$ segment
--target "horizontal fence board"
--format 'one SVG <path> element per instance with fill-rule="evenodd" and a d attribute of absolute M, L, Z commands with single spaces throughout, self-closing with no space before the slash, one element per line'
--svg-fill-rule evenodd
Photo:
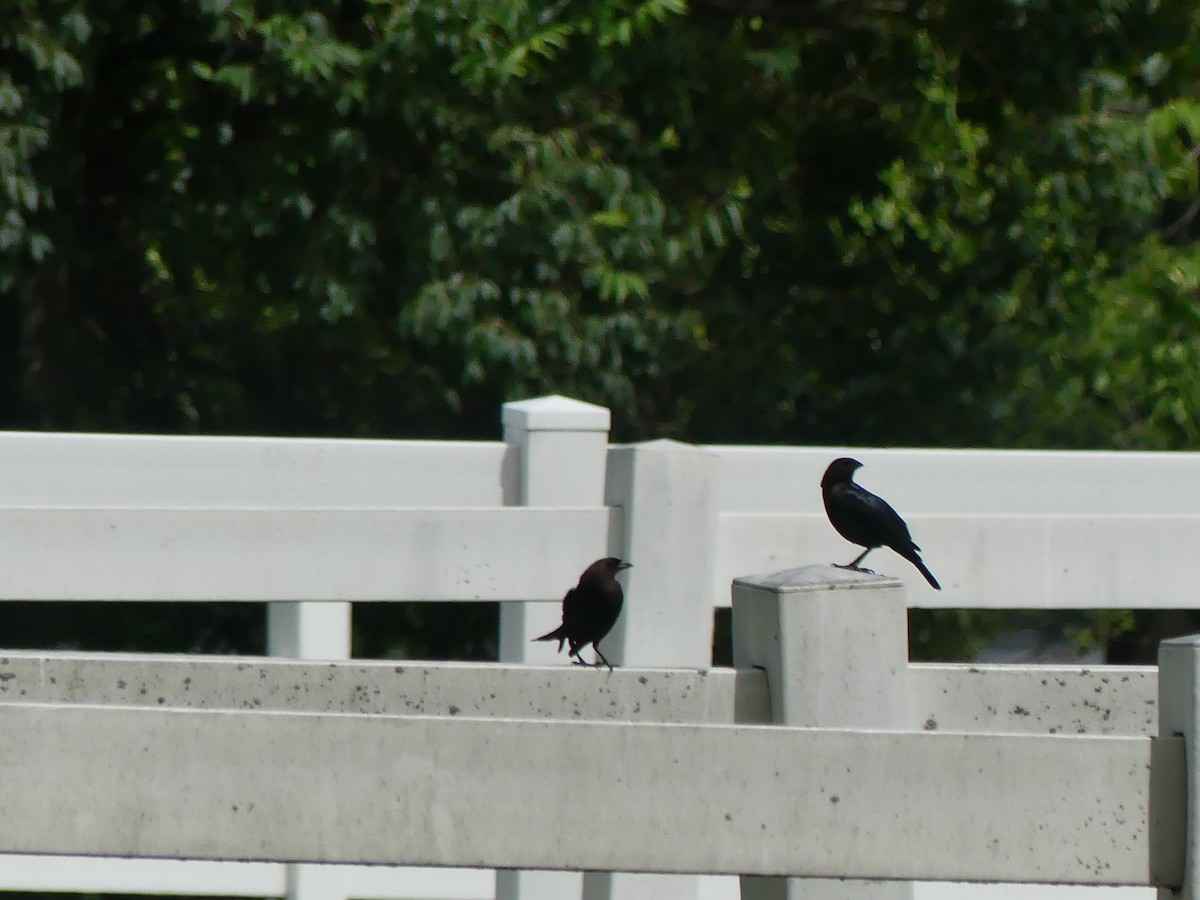
<path fill-rule="evenodd" d="M 754 446 L 710 445 L 704 448 L 720 457 L 718 508 L 726 513 L 823 513 L 819 481 L 828 463 L 839 456 L 852 456 L 865 464 L 855 479 L 887 500 L 905 517 L 918 514 L 1071 514 L 1104 515 L 1120 513 L 1148 515 L 1194 513 L 1195 505 L 1188 492 L 1179 490 L 1179 485 L 1200 483 L 1200 454 L 1188 452 L 1062 451 Z"/>
<path fill-rule="evenodd" d="M 718 724 L 770 722 L 766 673 L 759 669 L 638 669 L 596 670 L 573 666 L 518 666 L 489 663 L 386 661 L 314 662 L 273 658 L 146 654 L 11 651 L 0 659 L 0 703 L 58 703 L 210 709 L 381 714 L 458 715 L 482 717 Z M 911 725 L 915 730 L 1045 734 L 1153 735 L 1157 733 L 1157 667 L 1125 666 L 911 664 L 907 675 Z"/>
<path fill-rule="evenodd" d="M 0 879 L 5 891 L 244 897 L 284 897 L 288 872 L 283 864 L 185 860 L 9 855 L 0 856 Z M 425 900 L 494 900 L 496 879 L 491 871 L 478 869 L 448 870 L 444 868 L 328 865 L 316 868 L 321 878 L 356 900 L 392 900 L 408 896 Z M 312 878 L 311 868 L 305 875 Z"/>
<path fill-rule="evenodd" d="M 882 574 L 904 578 L 909 607 L 940 608 L 1196 608 L 1200 599 L 1190 567 L 1190 552 L 1200 541 L 1200 516 L 1082 515 L 916 515 L 907 517 L 915 540 L 923 549 L 923 558 L 943 586 L 941 591 L 932 590 L 909 563 L 885 547 L 874 551 L 863 564 Z M 861 549 L 839 538 L 822 513 L 809 515 L 724 514 L 720 518 L 713 602 L 719 605 L 730 605 L 729 583 L 734 577 L 776 571 L 812 563 L 849 563 Z"/>
<path fill-rule="evenodd" d="M 1181 876 L 1183 751 L 1178 739 L 840 732 L 753 726 L 737 727 L 204 711 L 0 704 L 0 805 L 0 851 L 161 857 L 802 875 L 939 880 L 1004 880 L 1112 884 L 1175 883 Z"/>
<path fill-rule="evenodd" d="M 5 891 L 138 894 L 184 894 L 237 897 L 268 896 L 282 897 L 286 890 L 286 868 L 277 863 L 87 857 L 58 857 L 35 855 L 6 854 L 0 857 L 0 881 Z"/>
<path fill-rule="evenodd" d="M 1126 666 L 972 665 L 915 664 L 909 666 L 908 689 L 912 727 L 929 731 L 942 730 L 997 733 L 1135 735 L 1155 736 L 1158 730 L 1158 667 Z"/>
<path fill-rule="evenodd" d="M 562 510 L 536 508 L 348 510 L 150 509 L 52 509 L 0 508 L 0 543 L 6 563 L 0 567 L 0 600 L 288 601 L 298 600 L 560 600 L 589 563 L 607 554 L 618 538 L 619 513 L 606 508 Z"/>
<path fill-rule="evenodd" d="M 1119 886 L 1115 887 L 1093 886 L 959 883 L 951 882 L 919 882 L 914 885 L 913 894 L 914 900 L 1160 900 L 1156 888 Z"/>
<path fill-rule="evenodd" d="M 128 506 L 310 508 L 314 507 L 497 506 L 516 501 L 516 459 L 514 448 L 500 442 L 414 441 L 256 437 L 222 437 L 68 433 L 0 432 L 0 505 L 114 507 Z"/>
<path fill-rule="evenodd" d="M 447 715 L 487 717 L 730 724 L 769 721 L 770 713 L 765 671 L 725 669 L 697 670 L 593 669 L 567 665 L 548 667 L 493 664 L 355 661 L 325 663 L 256 657 L 11 652 L 0 658 L 0 703 L 25 702 L 340 713 Z"/>
<path fill-rule="evenodd" d="M 211 506 L 262 505 L 309 507 L 431 505 L 436 502 L 478 506 L 505 503 L 502 483 L 515 476 L 516 454 L 503 442 L 223 436 L 181 436 L 82 433 L 0 432 L 0 456 L 7 476 L 0 483 L 1 505 L 130 505 Z M 703 448 L 720 457 L 720 510 L 727 512 L 803 513 L 820 511 L 819 478 L 830 459 L 852 454 L 867 465 L 858 478 L 906 513 L 1189 513 L 1188 499 L 1174 485 L 1200 478 L 1200 453 L 753 446 L 707 445 Z"/>

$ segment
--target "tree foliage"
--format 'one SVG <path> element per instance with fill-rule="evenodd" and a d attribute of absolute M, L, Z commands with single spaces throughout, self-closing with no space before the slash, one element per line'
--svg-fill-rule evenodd
<path fill-rule="evenodd" d="M 1194 427 L 1181 379 L 1193 351 L 1187 335 L 1194 261 L 1175 235 L 1157 234 L 1166 200 L 1195 193 L 1193 12 L 1184 4 L 990 2 L 968 11 L 946 2 L 823 4 L 807 10 L 736 0 L 532 4 L 488 2 L 259 4 L 246 0 L 141 6 L 28 0 L 0 35 L 4 214 L 0 242 L 0 287 L 9 303 L 5 420 L 19 425 L 422 435 L 490 434 L 501 399 L 556 389 L 610 404 L 628 437 L 669 433 L 695 439 L 1173 446 Z"/>

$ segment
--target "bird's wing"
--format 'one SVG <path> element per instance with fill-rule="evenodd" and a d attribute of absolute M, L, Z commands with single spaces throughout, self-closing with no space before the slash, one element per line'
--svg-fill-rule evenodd
<path fill-rule="evenodd" d="M 913 542 L 907 525 L 895 510 L 885 500 L 853 483 L 849 490 L 845 492 L 844 497 L 848 507 L 857 509 L 862 516 L 869 517 L 878 529 L 878 535 L 884 544 L 893 548 L 910 546 Z"/>
<path fill-rule="evenodd" d="M 571 588 L 564 596 L 562 608 L 562 616 L 563 624 L 569 632 L 579 623 L 580 619 L 585 613 L 583 606 L 583 599 L 577 588 Z"/>

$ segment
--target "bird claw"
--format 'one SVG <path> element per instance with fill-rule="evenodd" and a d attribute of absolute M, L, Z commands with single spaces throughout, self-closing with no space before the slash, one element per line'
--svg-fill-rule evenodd
<path fill-rule="evenodd" d="M 876 575 L 877 573 L 873 570 L 864 567 L 847 564 L 831 564 L 833 567 L 868 574 Z"/>
<path fill-rule="evenodd" d="M 597 662 L 589 663 L 577 657 L 572 660 L 572 665 L 577 665 L 592 668 L 599 668 L 603 665 L 607 667 L 610 673 L 614 670 L 615 666 L 605 659 Z"/>

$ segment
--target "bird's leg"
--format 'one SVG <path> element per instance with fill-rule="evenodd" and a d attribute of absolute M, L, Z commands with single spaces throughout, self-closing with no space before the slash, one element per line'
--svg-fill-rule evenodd
<path fill-rule="evenodd" d="M 575 658 L 572 661 L 573 664 L 588 667 L 592 667 L 593 664 L 588 663 L 583 659 L 581 654 L 582 646 L 576 646 L 570 650 L 569 655 Z"/>
<path fill-rule="evenodd" d="M 613 671 L 614 667 L 607 659 L 602 652 L 597 644 L 593 643 L 593 648 L 600 659 L 608 668 L 610 672 Z M 600 663 L 593 664 L 598 667 Z"/>
<path fill-rule="evenodd" d="M 869 574 L 876 574 L 873 570 L 867 569 L 860 566 L 860 564 L 865 558 L 874 548 L 868 547 L 856 558 L 850 563 L 845 565 L 833 564 L 834 567 L 863 572 Z"/>

